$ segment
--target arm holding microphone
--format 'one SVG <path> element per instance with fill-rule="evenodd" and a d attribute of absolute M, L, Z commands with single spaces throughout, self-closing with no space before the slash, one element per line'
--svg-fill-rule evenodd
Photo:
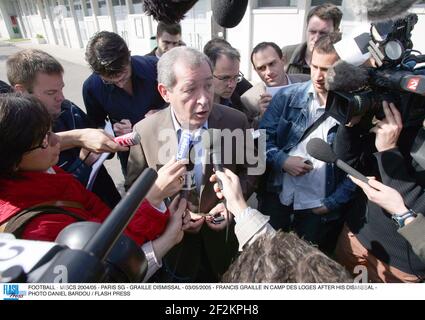
<path fill-rule="evenodd" d="M 358 179 L 350 176 L 351 180 L 361 188 L 367 196 L 369 200 L 375 203 L 384 209 L 393 216 L 400 215 L 409 211 L 405 204 L 401 194 L 396 190 L 381 183 L 373 178 L 369 179 L 369 183 L 367 184 Z M 411 245 L 414 252 L 425 262 L 425 241 L 423 235 L 425 231 L 425 217 L 421 214 L 417 214 L 417 216 L 408 216 L 404 221 L 404 226 L 399 228 L 398 231 Z"/>
<path fill-rule="evenodd" d="M 214 187 L 216 194 L 219 199 L 226 198 L 227 209 L 233 214 L 236 224 L 235 229 L 235 233 L 239 243 L 239 249 L 241 252 L 245 245 L 250 245 L 260 236 L 265 233 L 274 233 L 275 231 L 272 226 L 268 223 L 269 217 L 264 215 L 257 210 L 248 207 L 243 195 L 239 179 L 230 169 L 225 169 L 222 171 L 218 171 L 210 177 L 210 182 L 215 182 Z M 218 182 L 220 180 L 220 185 Z"/>
<path fill-rule="evenodd" d="M 113 137 L 109 136 L 104 130 L 100 129 L 89 129 L 78 129 L 60 132 L 56 133 L 60 138 L 61 150 L 65 150 L 76 147 L 80 147 L 96 153 L 109 152 L 128 151 L 127 147 L 120 146 L 118 143 L 114 142 Z"/>

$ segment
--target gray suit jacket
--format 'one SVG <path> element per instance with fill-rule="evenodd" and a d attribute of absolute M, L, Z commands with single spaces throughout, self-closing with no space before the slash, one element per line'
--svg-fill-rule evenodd
<path fill-rule="evenodd" d="M 206 256 L 210 264 L 209 266 L 218 280 L 221 274 L 225 272 L 239 249 L 232 225 L 229 234 L 229 241 L 225 242 L 225 230 L 218 232 L 213 231 L 204 224 L 199 234 L 185 234 L 183 241 L 169 252 L 164 260 L 166 267 L 162 271 L 170 270 L 182 280 L 195 281 L 198 277 L 198 273 L 200 269 L 202 255 Z M 158 169 L 176 155 L 178 146 L 176 133 L 173 124 L 170 106 L 137 123 L 134 128 L 141 136 L 141 143 L 130 148 L 130 153 L 125 184 L 127 190 L 144 169 L 148 167 Z M 249 125 L 246 117 L 243 113 L 223 105 L 215 104 L 208 120 L 208 128 L 228 129 L 232 130 L 237 129 L 248 129 Z M 209 178 L 213 172 L 212 164 L 206 164 L 203 169 L 204 175 L 200 193 L 200 212 L 207 213 L 219 202 Z M 233 171 L 239 176 L 244 194 L 246 198 L 250 196 L 254 190 L 257 177 L 247 175 L 248 164 L 236 164 L 236 152 L 233 152 L 233 163 L 227 164 L 223 162 L 225 167 Z M 163 281 L 177 280 L 164 276 L 158 280 Z M 222 147 L 222 157 L 231 150 L 226 150 Z M 236 150 L 236 140 L 232 144 L 232 152 Z"/>
<path fill-rule="evenodd" d="M 255 120 L 259 120 L 260 113 L 259 102 L 260 95 L 266 92 L 266 85 L 262 82 L 255 85 L 241 96 L 241 100 L 245 108 L 246 108 L 245 113 L 247 116 L 249 121 L 252 122 Z M 288 74 L 289 80 L 290 78 L 291 83 L 296 83 L 308 81 L 310 80 L 310 76 L 302 74 Z"/>
<path fill-rule="evenodd" d="M 306 42 L 299 44 L 286 46 L 282 48 L 282 52 L 285 63 L 285 70 L 287 74 L 310 74 L 310 67 L 306 64 L 305 59 L 305 55 L 307 48 Z"/>

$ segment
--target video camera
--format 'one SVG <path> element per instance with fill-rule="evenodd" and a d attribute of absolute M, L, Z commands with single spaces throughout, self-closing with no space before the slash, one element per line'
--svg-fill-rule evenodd
<path fill-rule="evenodd" d="M 379 119 L 384 118 L 382 107 L 383 100 L 394 103 L 401 112 L 404 126 L 415 126 L 422 123 L 425 116 L 425 67 L 416 67 L 420 63 L 425 62 L 425 55 L 421 55 L 418 51 L 412 50 L 413 46 L 411 39 L 411 33 L 418 20 L 417 14 L 409 14 L 405 18 L 383 22 L 371 24 L 369 40 L 367 50 L 374 59 L 376 64 L 375 68 L 358 67 L 366 74 L 365 80 L 347 79 L 346 81 L 358 83 L 357 89 L 351 91 L 339 90 L 329 90 L 326 108 L 327 113 L 342 124 L 348 124 L 354 116 L 366 114 Z M 345 89 L 344 84 L 337 86 Z M 346 87 L 353 87 L 352 83 Z"/>

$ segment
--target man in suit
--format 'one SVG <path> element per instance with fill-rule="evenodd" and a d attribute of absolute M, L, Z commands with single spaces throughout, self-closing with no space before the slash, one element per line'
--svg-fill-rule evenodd
<path fill-rule="evenodd" d="M 132 147 L 127 168 L 128 172 L 125 185 L 128 189 L 141 172 L 147 167 L 158 168 L 177 154 L 179 140 L 188 131 L 193 138 L 194 160 L 194 176 L 199 194 L 198 212 L 189 212 L 192 219 L 190 229 L 186 232 L 183 242 L 177 246 L 164 258 L 162 274 L 158 275 L 157 281 L 192 282 L 216 282 L 227 268 L 237 252 L 238 247 L 232 227 L 228 234 L 228 241 L 226 242 L 226 225 L 231 222 L 226 219 L 219 224 L 214 224 L 209 214 L 219 214 L 227 218 L 226 210 L 223 204 L 218 201 L 209 178 L 213 172 L 210 155 L 195 138 L 202 129 L 227 129 L 231 132 L 240 131 L 248 141 L 246 145 L 232 138 L 231 145 L 221 144 L 226 146 L 221 155 L 224 166 L 237 173 L 240 178 L 245 198 L 248 198 L 254 189 L 256 177 L 247 175 L 250 169 L 247 164 L 253 162 L 246 158 L 252 155 L 247 149 L 251 150 L 254 146 L 250 132 L 246 116 L 241 112 L 225 106 L 213 103 L 214 93 L 212 67 L 211 63 L 205 55 L 194 49 L 186 47 L 179 47 L 171 50 L 163 55 L 158 64 L 158 90 L 165 101 L 169 103 L 169 107 L 136 124 L 134 129 L 143 137 L 147 137 L 137 146 Z M 243 153 L 242 163 L 238 160 L 241 149 Z"/>
<path fill-rule="evenodd" d="M 158 21 L 157 31 L 156 35 L 157 45 L 150 53 L 146 54 L 146 56 L 153 56 L 159 58 L 166 52 L 170 50 L 175 47 L 182 45 L 181 35 L 182 31 L 179 23 L 169 24 L 164 23 L 166 22 Z"/>
<path fill-rule="evenodd" d="M 272 42 L 260 42 L 253 50 L 251 54 L 251 60 L 253 67 L 262 81 L 255 85 L 241 96 L 241 100 L 246 109 L 245 113 L 250 121 L 259 121 L 266 110 L 272 98 L 272 94 L 267 91 L 267 88 L 287 86 L 291 84 L 310 80 L 310 76 L 302 74 L 296 74 L 286 75 L 284 68 L 284 61 L 281 50 L 278 45 Z"/>

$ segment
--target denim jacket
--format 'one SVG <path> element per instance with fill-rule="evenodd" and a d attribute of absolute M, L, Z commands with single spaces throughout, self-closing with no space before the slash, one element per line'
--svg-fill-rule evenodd
<path fill-rule="evenodd" d="M 312 97 L 308 92 L 312 82 L 308 82 L 293 84 L 284 89 L 279 91 L 273 98 L 260 123 L 260 129 L 265 129 L 267 138 L 266 147 L 266 156 L 269 173 L 267 184 L 267 191 L 279 193 L 282 189 L 282 183 L 283 165 L 289 156 L 290 150 L 299 143 L 305 130 L 307 129 L 308 110 Z M 326 197 L 322 203 L 330 210 L 336 210 L 351 199 L 356 188 L 354 184 L 348 179 L 342 171 L 338 169 L 332 164 L 327 163 L 326 174 L 327 179 L 326 188 Z M 333 144 L 338 126 L 334 126 L 329 132 L 327 138 L 327 143 Z"/>

